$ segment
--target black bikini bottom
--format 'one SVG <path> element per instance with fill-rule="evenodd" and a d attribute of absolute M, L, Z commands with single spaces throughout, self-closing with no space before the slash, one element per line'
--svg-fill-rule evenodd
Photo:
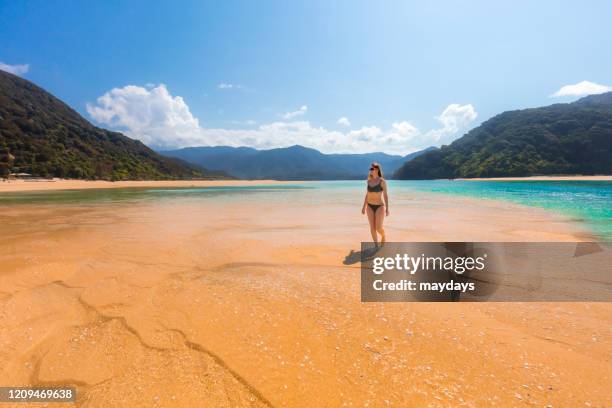
<path fill-rule="evenodd" d="M 383 204 L 379 205 L 372 204 L 368 203 L 367 205 L 371 208 L 374 213 L 376 213 L 377 209 L 384 206 Z"/>

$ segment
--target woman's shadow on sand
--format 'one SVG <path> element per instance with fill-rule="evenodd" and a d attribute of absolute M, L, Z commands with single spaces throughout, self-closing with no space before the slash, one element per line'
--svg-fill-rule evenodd
<path fill-rule="evenodd" d="M 380 249 L 380 247 L 376 247 L 372 246 L 371 248 L 366 248 L 359 251 L 351 250 L 345 258 L 343 262 L 344 265 L 352 265 L 356 263 L 366 261 L 371 259 Z"/>

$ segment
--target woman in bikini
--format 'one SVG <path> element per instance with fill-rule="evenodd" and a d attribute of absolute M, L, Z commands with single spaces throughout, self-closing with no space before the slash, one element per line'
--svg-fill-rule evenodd
<path fill-rule="evenodd" d="M 381 243 L 385 243 L 385 232 L 383 227 L 384 217 L 389 215 L 389 203 L 387 191 L 387 184 L 383 177 L 381 166 L 377 163 L 372 163 L 369 173 L 367 183 L 367 190 L 362 209 L 362 215 L 367 213 L 371 234 L 375 245 L 378 245 L 378 233 L 381 237 Z"/>

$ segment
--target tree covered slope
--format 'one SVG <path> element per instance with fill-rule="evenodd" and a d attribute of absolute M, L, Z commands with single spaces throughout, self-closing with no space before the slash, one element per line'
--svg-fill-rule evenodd
<path fill-rule="evenodd" d="M 597 174 L 612 174 L 612 92 L 604 94 L 588 96 L 570 104 L 557 104 L 545 107 L 504 112 L 488 120 L 451 144 L 422 155 L 404 164 L 395 174 L 399 179 L 419 179 L 521 176 L 568 174 L 592 175 Z"/>
<path fill-rule="evenodd" d="M 67 105 L 41 88 L 28 81 L 4 71 L 0 71 L 0 176 L 4 176 L 10 171 L 30 173 L 35 176 L 122 180 L 123 179 L 173 179 L 209 177 L 214 175 L 196 166 L 162 156 L 152 150 L 140 142 L 118 133 L 95 127 Z"/>

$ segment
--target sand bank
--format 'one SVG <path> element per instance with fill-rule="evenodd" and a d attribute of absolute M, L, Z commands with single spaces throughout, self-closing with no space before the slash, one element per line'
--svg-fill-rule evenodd
<path fill-rule="evenodd" d="M 39 191 L 64 190 L 87 189 L 125 188 L 144 187 L 184 187 L 182 188 L 197 187 L 226 186 L 239 186 L 269 184 L 288 183 L 290 182 L 271 180 L 168 180 L 130 181 L 119 181 L 115 182 L 99 180 L 54 179 L 52 180 L 20 180 L 0 181 L 0 192 Z"/>
<path fill-rule="evenodd" d="M 266 180 L 166 180 L 162 181 L 158 180 L 140 181 L 120 181 L 114 182 L 99 180 L 94 181 L 86 180 L 52 179 L 54 180 L 16 180 L 4 181 L 0 180 L 0 192 L 41 191 L 64 190 L 87 189 L 125 188 L 144 187 L 181 187 L 185 188 L 194 187 L 229 186 L 241 186 L 271 184 L 285 184 L 296 183 L 292 181 Z M 536 181 L 540 180 L 559 181 L 583 180 L 586 181 L 612 181 L 612 176 L 539 176 L 535 177 L 485 178 L 459 179 L 460 180 L 485 181 L 518 181 L 522 180 L 527 181 L 531 180 Z M 305 183 L 303 180 L 298 183 Z"/>
<path fill-rule="evenodd" d="M 360 213 L 361 192 L 355 197 L 330 196 L 324 204 L 303 192 L 294 201 L 267 194 L 239 202 L 222 199 L 205 201 L 171 200 L 136 203 L 5 206 L 0 213 L 0 377 L 4 385 L 53 385 L 71 383 L 78 387 L 78 407 L 154 407 L 216 406 L 338 407 L 509 406 L 610 406 L 612 304 L 603 303 L 365 304 L 359 300 L 359 241 L 368 239 L 367 221 Z M 387 224 L 389 239 L 420 241 L 440 240 L 569 241 L 589 238 L 578 226 L 540 210 L 496 202 L 420 194 L 395 198 Z"/>

